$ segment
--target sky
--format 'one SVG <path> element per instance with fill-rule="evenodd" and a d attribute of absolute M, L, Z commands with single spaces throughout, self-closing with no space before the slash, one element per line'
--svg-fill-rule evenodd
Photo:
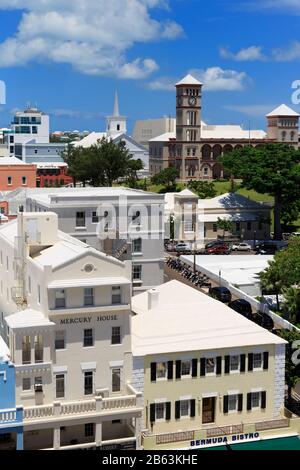
<path fill-rule="evenodd" d="M 300 0 L 75 0 L 0 0 L 0 80 L 6 83 L 6 104 L 0 104 L 0 127 L 8 127 L 13 112 L 25 108 L 29 103 L 50 114 L 51 130 L 105 130 L 105 116 L 112 113 L 115 89 L 119 92 L 120 112 L 128 117 L 128 126 L 130 133 L 136 120 L 175 115 L 175 82 L 190 72 L 204 83 L 203 92 L 202 119 L 209 124 L 240 124 L 247 128 L 265 128 L 265 114 L 283 102 L 300 112 L 300 105 L 292 102 L 292 84 L 300 78 Z"/>

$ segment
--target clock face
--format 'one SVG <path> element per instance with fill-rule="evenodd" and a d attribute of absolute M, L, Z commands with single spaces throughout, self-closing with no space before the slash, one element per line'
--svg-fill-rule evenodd
<path fill-rule="evenodd" d="M 196 97 L 190 97 L 189 100 L 189 105 L 194 106 L 196 105 L 197 101 Z"/>

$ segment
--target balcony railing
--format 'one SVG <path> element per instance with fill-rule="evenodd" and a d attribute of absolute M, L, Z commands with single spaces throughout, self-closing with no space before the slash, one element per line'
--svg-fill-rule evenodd
<path fill-rule="evenodd" d="M 3 425 L 21 422 L 22 420 L 23 407 L 19 407 L 18 408 L 5 410 L 0 411 L 0 426 Z"/>
<path fill-rule="evenodd" d="M 143 409 L 140 400 L 140 395 L 138 392 L 137 394 L 124 396 L 104 398 L 100 396 L 93 399 L 73 402 L 54 402 L 53 404 L 40 406 L 28 407 L 24 408 L 24 422 L 34 420 L 51 419 L 56 420 L 54 419 L 66 418 L 69 416 L 91 414 L 97 415 L 98 414 L 107 414 L 110 412 L 125 410 L 133 410 L 137 408 Z"/>

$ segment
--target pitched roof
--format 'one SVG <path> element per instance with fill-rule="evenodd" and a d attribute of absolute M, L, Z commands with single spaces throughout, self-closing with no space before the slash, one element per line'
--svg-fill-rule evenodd
<path fill-rule="evenodd" d="M 190 74 L 188 74 L 180 81 L 176 83 L 176 86 L 185 85 L 203 85 L 203 84 Z"/>
<path fill-rule="evenodd" d="M 205 209 L 224 209 L 228 210 L 237 209 L 250 209 L 259 208 L 263 207 L 263 204 L 237 193 L 225 193 L 214 198 L 208 199 L 199 199 L 199 207 L 203 207 Z"/>
<path fill-rule="evenodd" d="M 37 311 L 32 309 L 26 309 L 13 314 L 6 317 L 6 322 L 10 328 L 15 329 L 29 328 L 45 326 L 55 326 L 55 324 L 47 319 L 42 312 Z"/>
<path fill-rule="evenodd" d="M 267 117 L 287 116 L 294 117 L 299 117 L 300 115 L 297 113 L 292 109 L 286 105 L 284 104 L 282 104 L 271 112 L 272 113 L 267 114 Z"/>
<path fill-rule="evenodd" d="M 15 157 L 0 157 L 0 165 L 27 165 L 23 161 Z"/>

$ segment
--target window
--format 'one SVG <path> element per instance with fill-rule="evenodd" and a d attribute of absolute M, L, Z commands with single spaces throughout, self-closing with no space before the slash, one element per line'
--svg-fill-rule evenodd
<path fill-rule="evenodd" d="M 249 220 L 247 223 L 247 231 L 251 231 L 252 227 L 252 224 Z"/>
<path fill-rule="evenodd" d="M 166 379 L 167 377 L 167 363 L 165 362 L 161 362 L 156 364 L 156 378 L 159 379 Z"/>
<path fill-rule="evenodd" d="M 190 400 L 182 400 L 184 401 L 180 401 L 180 417 L 188 417 L 190 414 Z"/>
<path fill-rule="evenodd" d="M 253 392 L 255 393 L 251 393 L 251 408 L 260 408 L 261 397 L 261 393 L 259 392 Z"/>
<path fill-rule="evenodd" d="M 132 217 L 132 223 L 135 225 L 141 225 L 141 215 L 140 211 L 136 211 L 136 212 Z"/>
<path fill-rule="evenodd" d="M 112 370 L 112 392 L 120 392 L 121 388 L 121 369 L 119 368 L 115 368 L 113 369 Z"/>
<path fill-rule="evenodd" d="M 35 391 L 42 391 L 43 381 L 42 382 L 42 378 L 40 375 L 39 377 L 35 377 L 34 385 L 35 387 Z"/>
<path fill-rule="evenodd" d="M 31 347 L 30 336 L 25 336 L 23 337 L 22 346 L 22 364 L 30 364 L 31 362 Z"/>
<path fill-rule="evenodd" d="M 256 369 L 261 369 L 262 367 L 262 354 L 260 353 L 255 353 L 253 356 L 253 368 Z"/>
<path fill-rule="evenodd" d="M 215 370 L 216 362 L 215 358 L 206 358 L 206 374 L 212 373 L 211 374 L 215 373 Z"/>
<path fill-rule="evenodd" d="M 91 371 L 84 373 L 84 395 L 92 395 L 93 393 L 93 372 Z"/>
<path fill-rule="evenodd" d="M 88 423 L 86 424 L 85 425 L 85 437 L 94 437 L 95 433 L 95 428 L 94 423 Z"/>
<path fill-rule="evenodd" d="M 140 238 L 136 239 L 135 238 L 132 242 L 132 253 L 141 253 L 142 251 L 142 239 Z"/>
<path fill-rule="evenodd" d="M 94 289 L 92 288 L 85 288 L 84 291 L 84 306 L 93 306 L 94 304 Z"/>
<path fill-rule="evenodd" d="M 187 361 L 182 361 L 181 364 L 181 376 L 190 376 L 191 374 L 191 361 L 189 360 Z"/>
<path fill-rule="evenodd" d="M 60 375 L 56 375 L 55 379 L 56 387 L 56 398 L 64 398 L 65 396 L 65 375 L 63 374 L 58 374 Z"/>
<path fill-rule="evenodd" d="M 156 403 L 155 406 L 155 416 L 156 420 L 165 420 L 166 412 L 166 404 L 164 403 Z"/>
<path fill-rule="evenodd" d="M 114 345 L 121 344 L 121 327 L 112 327 L 112 329 L 111 344 Z"/>
<path fill-rule="evenodd" d="M 238 371 L 239 369 L 239 363 L 240 357 L 237 355 L 233 355 L 235 356 L 230 356 L 230 371 Z"/>
<path fill-rule="evenodd" d="M 213 232 L 217 232 L 218 231 L 218 227 L 217 223 L 214 223 L 213 226 Z"/>
<path fill-rule="evenodd" d="M 91 329 L 85 329 L 84 332 L 84 340 L 83 347 L 92 347 L 94 345 L 93 334 L 93 330 Z"/>
<path fill-rule="evenodd" d="M 121 287 L 119 286 L 113 286 L 112 289 L 112 305 L 121 304 Z"/>
<path fill-rule="evenodd" d="M 133 268 L 133 278 L 134 282 L 136 280 L 140 281 L 142 277 L 142 266 L 140 265 L 134 265 Z"/>
<path fill-rule="evenodd" d="M 65 349 L 65 331 L 56 331 L 55 334 L 55 349 L 57 350 L 61 350 Z"/>
<path fill-rule="evenodd" d="M 26 177 L 22 177 L 22 185 L 27 185 L 27 178 Z"/>
<path fill-rule="evenodd" d="M 85 227 L 86 223 L 85 222 L 85 212 L 77 212 L 76 215 L 76 227 Z"/>
<path fill-rule="evenodd" d="M 99 216 L 98 216 L 96 211 L 92 212 L 92 223 L 98 223 L 99 221 Z"/>
<path fill-rule="evenodd" d="M 240 222 L 236 222 L 236 232 L 240 232 Z"/>
<path fill-rule="evenodd" d="M 7 178 L 7 183 L 8 185 L 12 185 L 12 178 L 13 177 L 9 176 Z"/>
<path fill-rule="evenodd" d="M 238 395 L 234 394 L 235 395 L 229 395 L 228 398 L 228 411 L 237 411 L 238 399 Z"/>
<path fill-rule="evenodd" d="M 27 391 L 31 389 L 31 378 L 23 378 L 22 385 L 22 387 L 23 391 Z"/>
<path fill-rule="evenodd" d="M 43 361 L 43 339 L 42 335 L 38 334 L 39 335 L 35 335 L 34 340 L 34 347 L 35 359 L 35 363 L 42 363 Z"/>
<path fill-rule="evenodd" d="M 65 290 L 56 290 L 55 293 L 55 308 L 65 308 L 66 306 Z"/>
<path fill-rule="evenodd" d="M 203 174 L 204 176 L 208 176 L 209 174 L 209 168 L 208 167 L 204 167 L 203 170 Z"/>

